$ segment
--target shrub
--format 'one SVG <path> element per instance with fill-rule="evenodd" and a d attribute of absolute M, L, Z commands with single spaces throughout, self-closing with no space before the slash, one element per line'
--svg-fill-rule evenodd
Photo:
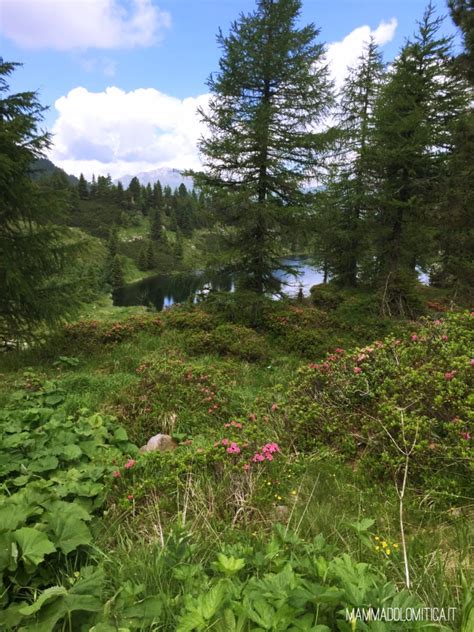
<path fill-rule="evenodd" d="M 350 459 L 357 459 L 362 466 L 379 476 L 396 475 L 404 460 L 395 443 L 403 449 L 414 444 L 410 471 L 414 484 L 454 497 L 468 491 L 472 465 L 469 454 L 473 431 L 473 362 L 469 352 L 474 346 L 472 315 L 466 314 L 451 314 L 443 321 L 426 322 L 400 339 L 389 338 L 348 354 L 339 349 L 323 362 L 303 367 L 290 387 L 288 418 L 296 446 L 304 450 L 312 449 L 319 444 L 329 444 Z"/>
<path fill-rule="evenodd" d="M 84 320 L 65 325 L 62 335 L 58 341 L 58 347 L 68 349 L 73 345 L 79 349 L 92 351 L 99 346 L 118 343 L 131 339 L 140 332 L 161 333 L 163 326 L 162 318 L 158 316 L 137 315 L 130 317 L 125 320 L 113 322 L 92 320 Z"/>
<path fill-rule="evenodd" d="M 211 331 L 203 333 L 194 333 L 187 337 L 186 342 L 186 350 L 192 354 L 204 354 L 215 353 L 221 355 L 229 355 L 249 361 L 255 361 L 264 360 L 268 357 L 269 351 L 268 346 L 264 338 L 253 330 L 240 325 L 224 324 L 217 327 Z"/>
<path fill-rule="evenodd" d="M 210 331 L 216 326 L 217 322 L 215 318 L 210 314 L 199 308 L 194 307 L 190 309 L 178 305 L 166 310 L 163 314 L 163 321 L 168 326 L 179 330 L 202 331 Z"/>

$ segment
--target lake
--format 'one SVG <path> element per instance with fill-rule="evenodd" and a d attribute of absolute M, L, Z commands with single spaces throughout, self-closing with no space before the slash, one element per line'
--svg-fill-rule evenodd
<path fill-rule="evenodd" d="M 127 285 L 114 291 L 113 296 L 114 305 L 123 306 L 143 305 L 153 307 L 159 311 L 176 303 L 182 303 L 188 300 L 190 295 L 200 291 L 206 292 L 210 288 L 223 291 L 231 291 L 233 287 L 232 277 L 222 278 L 211 278 L 201 273 L 160 274 L 155 275 Z M 309 257 L 301 256 L 294 256 L 281 259 L 283 265 L 290 266 L 299 272 L 297 276 L 285 274 L 282 270 L 275 270 L 275 275 L 282 283 L 282 292 L 291 297 L 296 296 L 300 288 L 306 296 L 312 286 L 323 282 L 323 274 L 315 268 Z"/>

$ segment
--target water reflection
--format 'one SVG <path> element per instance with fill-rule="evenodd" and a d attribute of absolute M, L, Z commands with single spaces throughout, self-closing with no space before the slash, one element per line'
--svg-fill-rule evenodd
<path fill-rule="evenodd" d="M 115 305 L 124 306 L 142 305 L 153 307 L 159 311 L 176 303 L 183 303 L 198 292 L 206 291 L 210 288 L 221 291 L 232 291 L 234 287 L 232 275 L 219 275 L 211 276 L 200 273 L 181 273 L 170 275 L 159 274 L 125 286 L 114 291 L 113 300 Z M 275 270 L 275 275 L 282 283 L 282 291 L 289 296 L 296 296 L 300 288 L 306 296 L 311 286 L 322 282 L 323 276 L 311 263 L 310 258 L 298 256 L 282 259 L 282 264 L 293 268 L 298 272 L 297 276 L 287 274 L 280 270 Z"/>

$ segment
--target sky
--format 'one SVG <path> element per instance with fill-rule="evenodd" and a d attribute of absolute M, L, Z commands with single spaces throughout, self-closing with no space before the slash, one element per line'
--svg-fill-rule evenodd
<path fill-rule="evenodd" d="M 24 63 L 11 78 L 10 91 L 36 90 L 42 104 L 49 106 L 43 126 L 53 134 L 53 145 L 48 157 L 69 173 L 76 175 L 109 174 L 114 178 L 164 167 L 199 168 L 198 139 L 205 132 L 196 112 L 198 106 L 205 106 L 208 99 L 206 80 L 211 72 L 217 71 L 220 51 L 216 43 L 216 35 L 220 27 L 226 34 L 232 21 L 256 8 L 253 0 L 0 0 L 0 55 L 4 60 Z M 405 41 L 416 30 L 416 23 L 422 16 L 428 0 L 303 0 L 301 25 L 312 22 L 320 29 L 319 41 L 326 43 L 328 62 L 336 85 L 340 85 L 349 66 L 354 64 L 369 37 L 373 36 L 380 45 L 386 61 L 391 61 Z M 445 0 L 434 1 L 440 15 L 448 14 Z M 443 29 L 447 34 L 455 31 L 448 17 Z"/>

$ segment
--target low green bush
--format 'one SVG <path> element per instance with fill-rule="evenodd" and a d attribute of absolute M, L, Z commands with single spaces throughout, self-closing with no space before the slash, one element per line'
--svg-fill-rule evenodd
<path fill-rule="evenodd" d="M 163 322 L 161 316 L 136 315 L 123 320 L 114 322 L 93 320 L 83 320 L 65 325 L 62 333 L 55 343 L 56 348 L 68 350 L 73 349 L 81 351 L 92 351 L 97 350 L 103 345 L 109 345 L 129 340 L 141 332 L 160 334 L 163 328 Z"/>
<path fill-rule="evenodd" d="M 186 341 L 186 351 L 191 354 L 209 354 L 228 355 L 249 361 L 263 361 L 267 359 L 269 354 L 269 349 L 265 338 L 253 330 L 242 325 L 228 324 L 223 324 L 208 332 L 196 332 L 187 336 Z"/>
<path fill-rule="evenodd" d="M 471 353 L 474 346 L 473 316 L 468 313 L 447 315 L 444 320 L 426 321 L 399 339 L 389 338 L 348 354 L 341 348 L 326 357 L 325 361 L 302 368 L 289 390 L 289 406 L 286 413 L 296 448 L 310 451 L 320 444 L 330 445 L 350 459 L 355 459 L 371 473 L 381 476 L 398 476 L 405 461 L 404 452 L 410 451 L 410 480 L 425 489 L 453 498 L 468 494 L 472 472 L 472 462 L 469 457 L 472 441 L 474 414 L 473 383 L 474 369 Z"/>

